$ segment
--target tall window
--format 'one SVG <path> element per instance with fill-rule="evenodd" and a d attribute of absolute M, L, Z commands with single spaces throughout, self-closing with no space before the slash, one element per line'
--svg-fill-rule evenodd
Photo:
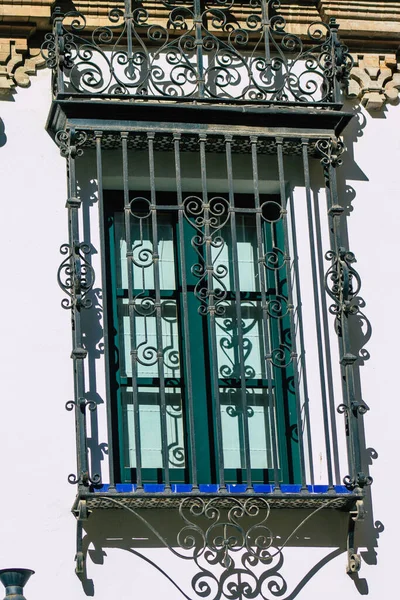
<path fill-rule="evenodd" d="M 180 201 L 176 194 L 158 193 L 155 204 L 151 203 L 149 192 L 131 193 L 129 205 L 124 212 L 121 195 L 110 192 L 107 198 L 107 225 L 109 254 L 109 283 L 112 293 L 112 322 L 115 351 L 113 365 L 114 398 L 118 427 L 120 476 L 122 482 L 195 483 L 262 483 L 272 481 L 274 468 L 281 482 L 299 482 L 296 400 L 293 379 L 290 307 L 288 299 L 287 262 L 280 199 L 270 196 L 208 194 L 207 200 L 197 193 L 183 195 Z"/>

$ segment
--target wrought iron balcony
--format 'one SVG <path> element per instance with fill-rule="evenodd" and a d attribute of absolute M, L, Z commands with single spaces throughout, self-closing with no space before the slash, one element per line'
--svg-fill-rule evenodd
<path fill-rule="evenodd" d="M 127 0 L 110 11 L 109 22 L 93 30 L 81 13 L 55 14 L 53 32 L 47 36 L 42 50 L 53 73 L 53 98 L 48 127 L 68 164 L 68 195 L 69 241 L 61 247 L 64 258 L 59 270 L 59 283 L 68 297 L 62 305 L 72 311 L 75 398 L 66 405 L 75 415 L 77 438 L 77 473 L 68 479 L 79 488 L 73 510 L 78 518 L 78 572 L 83 570 L 82 524 L 91 509 L 123 507 L 132 512 L 143 507 L 172 507 L 209 517 L 226 508 L 229 516 L 253 516 L 272 507 L 339 508 L 361 518 L 364 489 L 372 481 L 363 471 L 358 423 L 368 408 L 358 398 L 355 387 L 355 361 L 349 324 L 358 307 L 359 278 L 354 268 L 354 256 L 344 245 L 336 172 L 344 147 L 338 137 L 352 116 L 342 111 L 341 89 L 353 62 L 338 38 L 338 24 L 312 23 L 300 37 L 288 31 L 277 0 L 168 0 L 135 2 Z M 83 191 L 95 187 L 99 208 L 103 324 L 109 447 L 109 470 L 105 484 L 90 462 L 87 414 L 95 424 L 97 404 L 89 399 L 84 379 L 97 368 L 91 365 L 83 314 L 92 308 L 94 277 L 90 245 L 81 239 Z M 141 409 L 146 402 L 156 407 L 158 464 L 148 464 L 140 423 Z M 264 420 L 262 455 L 269 456 L 260 468 L 250 444 L 252 426 Z M 223 422 L 227 414 L 236 420 L 237 456 L 230 464 L 224 439 L 233 432 Z M 177 397 L 174 410 L 184 425 L 171 446 L 168 411 Z M 170 245 L 170 273 L 163 267 L 159 239 Z M 339 342 L 336 363 L 332 357 L 331 332 L 334 319 Z M 348 538 L 350 571 L 357 562 L 352 558 L 354 523 L 351 519 Z M 327 214 L 322 226 L 319 190 L 326 188 Z M 169 338 L 166 342 L 164 305 L 169 304 Z M 197 345 L 202 350 L 203 376 L 198 376 Z M 179 469 L 170 458 L 170 447 L 178 448 Z M 262 365 L 251 376 L 248 367 L 253 358 Z M 246 288 L 242 277 L 246 269 L 255 275 Z M 172 367 L 165 360 L 166 348 L 175 355 Z M 229 370 L 220 360 L 223 351 L 233 365 Z M 109 228 L 121 234 L 114 247 Z M 307 373 L 312 373 L 313 391 L 308 390 Z M 320 478 L 316 478 L 316 455 L 323 456 L 318 466 Z M 251 257 L 245 266 L 243 247 Z M 261 396 L 248 399 L 254 388 Z M 140 394 L 154 397 L 142 403 Z M 160 283 L 168 275 L 169 287 Z M 203 431 L 210 439 L 203 444 Z"/>
<path fill-rule="evenodd" d="M 338 26 L 333 19 L 329 24 L 318 22 L 310 24 L 304 35 L 295 35 L 288 30 L 285 20 L 279 13 L 280 0 L 169 0 L 147 1 L 125 0 L 110 11 L 107 23 L 94 29 L 87 26 L 85 15 L 78 12 L 55 13 L 53 32 L 46 35 L 43 51 L 54 74 L 53 93 L 56 98 L 101 97 L 198 103 L 214 103 L 334 107 L 340 105 L 340 86 L 346 78 L 352 65 L 352 59 L 338 38 Z"/>

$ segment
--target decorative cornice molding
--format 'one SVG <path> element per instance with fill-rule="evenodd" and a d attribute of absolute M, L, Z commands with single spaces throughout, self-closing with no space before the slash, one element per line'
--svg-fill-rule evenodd
<path fill-rule="evenodd" d="M 364 106 L 370 111 L 375 111 L 379 110 L 384 106 L 386 102 L 396 102 L 398 98 L 400 89 L 400 78 L 399 65 L 394 54 L 389 55 L 367 54 L 353 55 L 355 65 L 351 71 L 348 87 L 348 96 L 351 98 L 359 98 Z"/>
<path fill-rule="evenodd" d="M 45 61 L 40 52 L 40 48 L 28 47 L 28 43 L 27 39 L 16 38 L 16 39 L 9 38 L 7 39 L 0 39 L 0 96 L 8 95 L 17 85 L 21 87 L 28 87 L 30 83 L 30 76 L 35 75 L 38 68 L 44 66 Z"/>

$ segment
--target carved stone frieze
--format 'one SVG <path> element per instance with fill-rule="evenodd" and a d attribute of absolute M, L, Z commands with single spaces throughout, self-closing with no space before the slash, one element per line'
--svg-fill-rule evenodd
<path fill-rule="evenodd" d="M 361 54 L 353 56 L 354 60 L 354 66 L 350 74 L 350 78 L 348 86 L 348 96 L 352 98 L 359 98 L 364 106 L 370 111 L 376 111 L 381 109 L 386 102 L 396 102 L 399 96 L 400 84 L 400 66 L 397 62 L 395 55 Z"/>

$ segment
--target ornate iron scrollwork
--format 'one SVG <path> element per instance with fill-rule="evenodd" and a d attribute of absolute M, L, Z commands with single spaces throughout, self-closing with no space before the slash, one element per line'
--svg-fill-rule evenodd
<path fill-rule="evenodd" d="M 306 40 L 286 31 L 286 20 L 278 13 L 280 0 L 253 0 L 237 10 L 237 4 L 231 0 L 210 0 L 205 3 L 195 0 L 183 3 L 171 0 L 160 1 L 161 8 L 156 20 L 146 3 L 133 0 L 124 9 L 114 8 L 109 13 L 109 24 L 88 32 L 84 14 L 74 11 L 65 14 L 55 13 L 53 33 L 47 34 L 42 49 L 48 67 L 54 71 L 54 94 L 61 92 L 177 98 L 211 98 L 217 101 L 248 101 L 274 103 L 296 102 L 303 103 L 338 103 L 338 85 L 346 80 L 353 63 L 347 48 L 338 39 L 338 26 L 333 18 L 329 24 L 314 22 L 308 27 Z"/>
<path fill-rule="evenodd" d="M 191 587 L 196 597 L 210 600 L 260 598 L 267 600 L 282 596 L 287 590 L 287 584 L 280 571 L 284 562 L 283 549 L 300 528 L 319 511 L 336 501 L 329 499 L 305 517 L 286 539 L 280 547 L 276 546 L 274 535 L 267 524 L 270 514 L 270 506 L 267 500 L 261 497 L 238 498 L 233 496 L 225 499 L 223 509 L 219 504 L 220 498 L 185 497 L 180 501 L 179 512 L 183 525 L 177 534 L 175 544 L 171 545 L 144 515 L 147 511 L 136 510 L 109 495 L 106 500 L 118 508 L 124 508 L 143 524 L 158 540 L 164 546 L 178 558 L 192 562 L 197 566 L 197 571 L 191 580 Z M 79 500 L 74 511 L 78 520 L 76 566 L 76 573 L 82 573 L 84 568 L 84 555 L 82 551 L 82 522 L 88 518 L 87 508 Z M 190 600 L 190 596 L 175 584 L 185 597 Z"/>
<path fill-rule="evenodd" d="M 352 266 L 356 261 L 355 257 L 353 253 L 343 248 L 339 248 L 339 252 L 330 251 L 326 253 L 325 258 L 333 262 L 327 272 L 325 278 L 325 288 L 328 294 L 335 302 L 334 304 L 329 307 L 329 311 L 336 316 L 336 332 L 341 336 L 342 323 L 341 323 L 343 315 L 355 314 L 358 312 L 358 308 L 353 301 L 358 294 L 361 288 L 361 280 L 359 274 Z"/>
<path fill-rule="evenodd" d="M 200 260 L 192 266 L 192 273 L 198 280 L 195 286 L 194 294 L 200 302 L 199 313 L 204 315 L 213 310 L 217 316 L 222 316 L 226 310 L 223 302 L 227 296 L 227 290 L 224 280 L 228 272 L 227 268 L 223 263 L 218 263 L 218 259 L 225 246 L 225 240 L 218 234 L 230 219 L 230 209 L 229 202 L 223 197 L 217 196 L 210 199 L 206 202 L 196 196 L 188 196 L 184 201 L 184 217 L 197 232 L 192 238 L 191 243 Z"/>
<path fill-rule="evenodd" d="M 68 475 L 68 482 L 73 485 L 78 484 L 87 487 L 91 486 L 89 485 L 97 486 L 101 485 L 101 474 L 95 474 L 91 477 L 88 471 L 84 471 L 79 474 L 79 477 L 73 473 Z"/>
<path fill-rule="evenodd" d="M 61 130 L 57 132 L 55 136 L 55 140 L 60 149 L 61 156 L 74 159 L 75 158 L 83 155 L 83 147 L 87 139 L 87 134 L 83 131 L 76 131 L 74 128 L 69 130 Z"/>
<path fill-rule="evenodd" d="M 342 165 L 342 159 L 341 157 L 344 152 L 345 148 L 344 144 L 341 139 L 335 138 L 329 139 L 324 139 L 316 141 L 316 149 L 319 153 L 321 158 L 320 159 L 321 164 L 325 167 L 331 166 L 335 168 Z"/>
<path fill-rule="evenodd" d="M 356 477 L 352 478 L 349 476 L 344 477 L 343 481 L 347 489 L 352 490 L 356 488 L 362 489 L 367 486 L 371 485 L 373 482 L 373 477 L 369 476 L 362 472 L 358 472 Z"/>
<path fill-rule="evenodd" d="M 70 412 L 74 410 L 74 408 L 78 407 L 82 410 L 85 410 L 87 408 L 92 412 L 96 411 L 97 410 L 97 406 L 96 402 L 92 401 L 89 401 L 84 398 L 80 398 L 78 402 L 72 401 L 73 400 L 68 401 L 65 405 L 65 409 L 69 412 Z"/>
<path fill-rule="evenodd" d="M 58 283 L 61 288 L 69 297 L 62 300 L 61 304 L 63 308 L 68 309 L 75 307 L 78 309 L 83 308 L 89 308 L 93 305 L 91 299 L 87 297 L 88 292 L 93 288 L 95 277 L 94 269 L 85 257 L 90 254 L 91 250 L 89 245 L 85 243 L 74 243 L 72 246 L 68 244 L 63 244 L 60 248 L 61 254 L 67 255 L 61 264 L 58 270 L 57 277 Z"/>

